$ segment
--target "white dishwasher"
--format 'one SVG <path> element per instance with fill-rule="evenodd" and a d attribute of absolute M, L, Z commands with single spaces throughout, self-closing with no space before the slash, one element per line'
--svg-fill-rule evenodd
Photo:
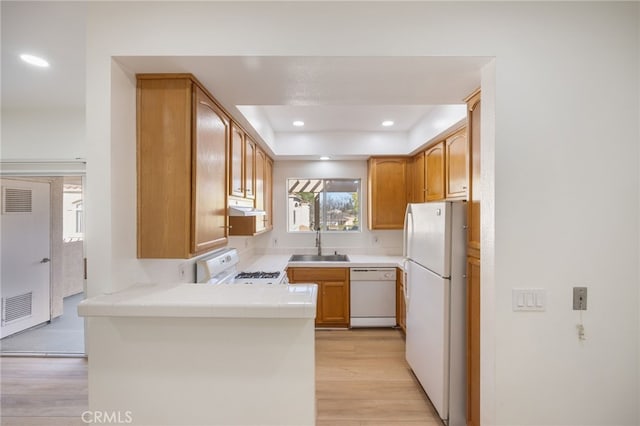
<path fill-rule="evenodd" d="M 350 268 L 350 327 L 394 327 L 396 323 L 396 268 Z"/>

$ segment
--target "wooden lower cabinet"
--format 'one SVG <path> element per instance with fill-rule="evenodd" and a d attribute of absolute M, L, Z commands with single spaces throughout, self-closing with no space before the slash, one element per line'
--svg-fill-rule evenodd
<path fill-rule="evenodd" d="M 318 283 L 318 295 L 316 319 L 315 323 L 317 327 L 341 327 L 348 328 L 350 320 L 350 293 L 349 268 L 288 268 L 287 273 L 290 284 L 301 283 Z"/>
<path fill-rule="evenodd" d="M 396 279 L 396 316 L 397 324 L 406 334 L 406 308 L 404 290 L 404 272 L 401 268 L 397 268 Z"/>
<path fill-rule="evenodd" d="M 480 422 L 480 299 L 481 295 L 480 288 L 480 259 L 473 257 L 467 257 L 467 324 L 467 371 L 468 375 L 467 396 L 467 426 L 479 426 Z"/>

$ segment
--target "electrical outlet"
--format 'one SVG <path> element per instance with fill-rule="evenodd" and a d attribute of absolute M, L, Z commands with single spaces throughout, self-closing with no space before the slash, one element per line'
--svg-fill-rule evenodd
<path fill-rule="evenodd" d="M 178 268 L 179 278 L 181 282 L 185 282 L 187 273 L 186 275 L 187 268 L 189 264 L 187 263 L 181 263 Z"/>
<path fill-rule="evenodd" d="M 375 245 L 379 244 L 379 237 L 376 235 L 374 235 L 373 238 L 373 242 Z"/>
<path fill-rule="evenodd" d="M 573 310 L 587 310 L 587 287 L 573 287 Z"/>

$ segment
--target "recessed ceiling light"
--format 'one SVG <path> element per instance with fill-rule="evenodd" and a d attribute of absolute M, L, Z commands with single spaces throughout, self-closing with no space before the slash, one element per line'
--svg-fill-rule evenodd
<path fill-rule="evenodd" d="M 330 160 L 330 157 L 328 156 L 322 156 L 321 155 L 320 160 L 327 161 L 325 160 Z"/>
<path fill-rule="evenodd" d="M 394 125 L 394 121 L 390 120 L 386 120 L 382 122 L 382 126 L 387 127 L 393 126 Z"/>
<path fill-rule="evenodd" d="M 44 68 L 49 67 L 49 63 L 44 59 L 39 57 L 27 54 L 21 54 L 20 57 L 23 61 L 27 63 L 35 66 L 42 67 Z"/>
<path fill-rule="evenodd" d="M 304 126 L 304 122 L 299 120 L 297 120 L 293 122 L 293 126 L 297 127 L 301 127 Z"/>

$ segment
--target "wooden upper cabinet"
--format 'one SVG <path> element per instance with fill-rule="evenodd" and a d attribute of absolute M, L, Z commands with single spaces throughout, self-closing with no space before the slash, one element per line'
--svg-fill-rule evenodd
<path fill-rule="evenodd" d="M 267 160 L 266 154 L 259 148 L 257 147 L 255 155 L 255 208 L 261 210 L 266 210 L 265 185 L 266 162 Z M 265 231 L 267 218 L 265 214 L 265 216 L 256 217 L 256 232 Z"/>
<path fill-rule="evenodd" d="M 371 157 L 368 163 L 368 221 L 370 229 L 403 229 L 405 212 L 407 203 L 406 179 L 407 157 Z"/>
<path fill-rule="evenodd" d="M 244 147 L 245 139 L 244 132 L 233 123 L 232 122 L 231 131 L 230 158 L 229 164 L 230 168 L 229 189 L 229 195 L 240 197 L 244 197 L 245 188 L 244 185 Z"/>
<path fill-rule="evenodd" d="M 192 195 L 193 204 L 192 211 L 193 215 L 192 228 L 192 253 L 200 253 L 225 244 L 227 240 L 226 185 L 227 180 L 226 159 L 229 122 L 225 115 L 199 87 L 194 86 L 196 104 L 195 109 L 193 175 Z"/>
<path fill-rule="evenodd" d="M 443 200 L 445 196 L 445 152 L 444 141 L 441 141 L 432 146 L 425 151 L 425 165 L 426 187 L 425 201 Z"/>
<path fill-rule="evenodd" d="M 265 172 L 264 183 L 265 190 L 264 191 L 266 219 L 265 225 L 267 230 L 273 229 L 273 160 L 266 156 Z"/>
<path fill-rule="evenodd" d="M 247 207 L 255 207 L 256 209 L 265 211 L 265 215 L 255 216 L 229 216 L 229 222 L 230 226 L 229 235 L 244 236 L 251 236 L 273 229 L 273 220 L 272 216 L 273 206 L 272 198 L 273 194 L 273 181 L 272 176 L 273 166 L 273 162 L 261 148 L 256 145 L 255 154 L 255 179 L 256 191 L 254 200 L 244 198 L 240 199 L 236 197 L 229 200 L 229 204 L 239 205 Z"/>
<path fill-rule="evenodd" d="M 467 221 L 468 225 L 468 254 L 476 257 L 480 257 L 480 153 L 480 148 L 481 144 L 480 135 L 481 111 L 481 105 L 480 92 L 476 92 L 467 100 L 468 110 L 469 159 L 469 176 L 468 183 L 469 189 L 467 213 L 468 217 Z"/>
<path fill-rule="evenodd" d="M 467 239 L 467 348 L 467 425 L 476 426 L 480 425 L 480 402 L 481 398 L 480 391 L 481 384 L 480 367 L 481 308 L 480 249 L 481 234 L 480 229 L 480 151 L 481 95 L 479 89 L 466 99 L 468 108 L 467 123 L 469 166 L 468 183 L 467 222 L 468 226 Z"/>
<path fill-rule="evenodd" d="M 413 157 L 413 168 L 412 185 L 413 189 L 412 191 L 413 195 L 411 201 L 415 203 L 421 203 L 425 201 L 426 187 L 425 164 L 425 154 L 426 153 L 422 152 Z"/>
<path fill-rule="evenodd" d="M 229 134 L 229 119 L 217 106 L 192 76 L 185 74 L 171 75 L 139 74 L 137 84 L 137 254 L 139 258 L 188 258 L 224 245 L 227 241 L 226 188 L 227 177 L 226 158 Z"/>
<path fill-rule="evenodd" d="M 467 196 L 467 133 L 466 128 L 457 132 L 445 140 L 445 156 L 446 160 L 445 169 L 445 181 L 446 193 L 445 197 L 448 199 L 465 199 Z"/>
<path fill-rule="evenodd" d="M 254 199 L 256 194 L 255 187 L 255 161 L 256 145 L 254 141 L 247 135 L 245 135 L 245 157 L 244 176 L 245 198 Z"/>

